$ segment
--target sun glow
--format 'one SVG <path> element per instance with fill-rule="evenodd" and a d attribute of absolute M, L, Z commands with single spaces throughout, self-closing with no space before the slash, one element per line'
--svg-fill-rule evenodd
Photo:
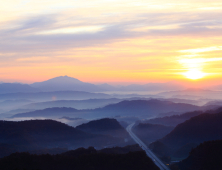
<path fill-rule="evenodd" d="M 206 73 L 203 73 L 203 72 L 199 70 L 193 69 L 194 70 L 189 70 L 189 71 L 183 74 L 183 75 L 189 79 L 195 80 L 200 79 L 206 76 Z"/>

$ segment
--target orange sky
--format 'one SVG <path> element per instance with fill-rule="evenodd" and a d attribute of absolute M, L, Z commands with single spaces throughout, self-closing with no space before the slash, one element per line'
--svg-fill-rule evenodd
<path fill-rule="evenodd" d="M 32 83 L 33 82 L 46 80 L 61 75 L 66 75 L 77 78 L 83 81 L 97 83 L 107 82 L 112 83 L 118 82 L 125 83 L 138 83 L 159 82 L 178 81 L 187 84 L 191 84 L 200 86 L 204 84 L 219 84 L 222 76 L 222 24 L 221 20 L 222 12 L 222 3 L 217 0 L 190 0 L 177 2 L 179 0 L 143 0 L 139 1 L 129 0 L 84 0 L 80 1 L 60 0 L 48 0 L 44 1 L 34 0 L 7 0 L 1 4 L 0 11 L 0 81 L 11 82 L 15 81 Z"/>

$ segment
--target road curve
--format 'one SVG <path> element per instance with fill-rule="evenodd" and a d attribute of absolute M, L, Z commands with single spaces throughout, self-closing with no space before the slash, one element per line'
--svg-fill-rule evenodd
<path fill-rule="evenodd" d="M 169 167 L 166 166 L 152 151 L 137 137 L 132 131 L 132 127 L 133 127 L 135 123 L 131 123 L 133 124 L 128 125 L 126 129 L 127 131 L 136 143 L 138 143 L 141 148 L 146 152 L 147 156 L 151 158 L 156 165 L 161 169 L 159 170 L 170 170 Z"/>

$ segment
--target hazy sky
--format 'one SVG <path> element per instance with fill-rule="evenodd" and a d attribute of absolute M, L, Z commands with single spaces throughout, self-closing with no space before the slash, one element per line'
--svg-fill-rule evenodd
<path fill-rule="evenodd" d="M 153 82 L 163 82 L 175 80 L 182 81 L 201 78 L 206 81 L 215 81 L 219 82 L 222 77 L 222 0 L 136 0 L 41 0 L 5 0 L 1 2 L 0 13 L 0 81 L 16 81 L 29 82 L 40 81 L 62 75 L 66 75 L 77 78 L 83 81 L 92 82 L 138 82 L 142 83 Z"/>

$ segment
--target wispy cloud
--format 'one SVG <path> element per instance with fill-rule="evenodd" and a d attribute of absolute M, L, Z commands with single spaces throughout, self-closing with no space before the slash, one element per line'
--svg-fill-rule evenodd
<path fill-rule="evenodd" d="M 194 49 L 180 50 L 180 52 L 185 53 L 195 53 L 193 54 L 198 53 L 206 52 L 215 51 L 221 51 L 222 50 L 222 46 L 215 46 L 211 47 L 201 48 Z"/>
<path fill-rule="evenodd" d="M 85 70 L 88 69 L 100 78 L 104 78 L 106 73 L 114 79 L 116 75 L 136 78 L 138 74 L 133 77 L 133 73 L 143 70 L 147 70 L 147 74 L 140 74 L 145 79 L 156 77 L 160 79 L 161 75 L 160 71 L 156 71 L 157 76 L 155 76 L 155 70 L 162 70 L 162 73 L 172 75 L 173 69 L 175 72 L 186 68 L 180 63 L 200 63 L 205 66 L 201 69 L 212 69 L 212 63 L 221 62 L 219 53 L 221 49 L 221 38 L 222 26 L 221 17 L 222 13 L 221 9 L 222 3 L 215 0 L 211 1 L 194 0 L 180 1 L 172 0 L 166 1 L 162 0 L 152 1 L 136 1 L 132 0 L 110 1 L 93 0 L 73 1 L 65 0 L 62 2 L 58 0 L 49 0 L 42 2 L 36 1 L 9 0 L 4 2 L 4 9 L 2 13 L 0 10 L 0 66 L 8 69 L 0 71 L 0 74 L 9 70 L 17 70 L 14 74 L 24 73 L 25 68 L 33 67 L 33 71 L 40 76 L 40 72 L 37 68 L 49 67 L 56 73 L 57 68 L 63 68 L 65 72 L 74 73 L 77 69 L 83 71 L 77 76 L 87 76 Z M 128 70 L 123 74 L 118 74 L 120 71 Z"/>

